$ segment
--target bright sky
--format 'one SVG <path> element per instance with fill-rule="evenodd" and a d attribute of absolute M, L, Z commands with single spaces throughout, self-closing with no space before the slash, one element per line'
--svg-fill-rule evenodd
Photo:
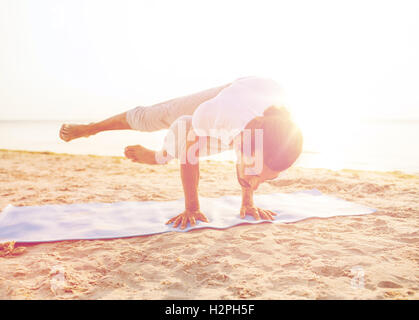
<path fill-rule="evenodd" d="M 287 103 L 304 123 L 321 118 L 342 119 L 353 117 L 419 117 L 419 0 L 369 1 L 277 1 L 218 1 L 151 0 L 147 1 L 39 0 L 0 0 L 0 119 L 73 119 L 100 118 L 122 112 L 137 105 L 147 105 L 229 82 L 242 76 L 255 75 L 271 77 L 282 85 Z"/>

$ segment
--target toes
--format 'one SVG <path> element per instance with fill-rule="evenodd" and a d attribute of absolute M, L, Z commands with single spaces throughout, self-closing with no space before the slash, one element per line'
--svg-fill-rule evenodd
<path fill-rule="evenodd" d="M 59 137 L 60 135 L 60 138 L 67 142 L 68 142 L 78 137 L 73 128 L 74 126 L 75 125 L 63 124 L 60 130 Z"/>
<path fill-rule="evenodd" d="M 130 159 L 135 160 L 136 160 L 136 154 L 132 147 L 126 147 L 124 151 L 125 156 Z"/>
<path fill-rule="evenodd" d="M 69 137 L 68 136 L 68 132 L 67 125 L 63 124 L 61 128 L 59 134 L 60 138 L 65 141 L 68 141 Z"/>
<path fill-rule="evenodd" d="M 124 151 L 126 154 L 130 154 L 134 152 L 132 151 L 136 151 L 135 150 L 132 146 L 129 146 L 125 147 Z"/>
<path fill-rule="evenodd" d="M 125 149 L 124 153 L 127 158 L 132 160 L 132 161 L 141 163 L 150 164 L 155 164 L 155 162 L 153 162 L 149 159 L 150 155 L 148 154 L 148 150 L 143 147 L 140 145 L 136 145 L 132 146 L 127 146 Z"/>

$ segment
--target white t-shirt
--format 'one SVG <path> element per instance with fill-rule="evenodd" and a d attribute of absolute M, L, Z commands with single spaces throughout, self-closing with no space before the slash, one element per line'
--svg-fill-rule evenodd
<path fill-rule="evenodd" d="M 225 145 L 229 145 L 238 134 L 243 131 L 247 124 L 254 118 L 258 116 L 262 116 L 264 111 L 271 106 L 280 106 L 281 104 L 279 85 L 274 80 L 257 77 L 245 77 L 233 81 L 229 86 L 225 88 L 215 97 L 200 104 L 193 114 L 192 119 L 192 125 L 195 132 L 198 136 L 207 136 L 217 138 Z"/>

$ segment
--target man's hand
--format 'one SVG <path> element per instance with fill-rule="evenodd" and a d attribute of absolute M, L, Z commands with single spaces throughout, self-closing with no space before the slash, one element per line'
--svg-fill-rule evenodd
<path fill-rule="evenodd" d="M 269 210 L 265 210 L 260 208 L 258 208 L 253 205 L 242 205 L 240 212 L 240 217 L 243 219 L 246 215 L 250 215 L 254 217 L 255 220 L 265 219 L 266 220 L 274 220 L 274 216 L 278 215 L 276 213 Z"/>
<path fill-rule="evenodd" d="M 174 223 L 173 227 L 177 228 L 180 224 L 180 229 L 184 229 L 187 227 L 188 221 L 192 227 L 196 225 L 196 220 L 199 220 L 204 222 L 208 222 L 208 220 L 204 214 L 199 210 L 185 210 L 184 212 L 172 218 L 165 223 L 167 224 Z"/>

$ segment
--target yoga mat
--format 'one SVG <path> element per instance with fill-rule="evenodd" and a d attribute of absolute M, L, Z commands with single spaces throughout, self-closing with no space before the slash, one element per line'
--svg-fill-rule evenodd
<path fill-rule="evenodd" d="M 239 215 L 241 200 L 241 196 L 224 196 L 217 198 L 200 198 L 202 212 L 206 215 L 210 222 L 206 223 L 198 221 L 196 227 L 188 227 L 183 230 L 164 224 L 168 219 L 182 212 L 184 208 L 184 199 L 172 201 L 157 201 L 75 204 L 16 207 L 9 205 L 0 214 L 0 241 L 33 242 L 44 242 L 65 240 L 118 238 L 162 233 L 171 231 L 186 232 L 193 229 L 206 228 L 224 229 L 244 223 L 261 223 L 267 220 L 255 221 L 252 216 L 241 219 Z M 278 214 L 272 223 L 289 223 L 315 217 L 322 218 L 337 216 L 369 214 L 376 210 L 358 204 L 322 194 L 317 189 L 291 193 L 282 193 L 259 195 L 255 195 L 254 200 L 256 206 L 274 211 Z"/>

